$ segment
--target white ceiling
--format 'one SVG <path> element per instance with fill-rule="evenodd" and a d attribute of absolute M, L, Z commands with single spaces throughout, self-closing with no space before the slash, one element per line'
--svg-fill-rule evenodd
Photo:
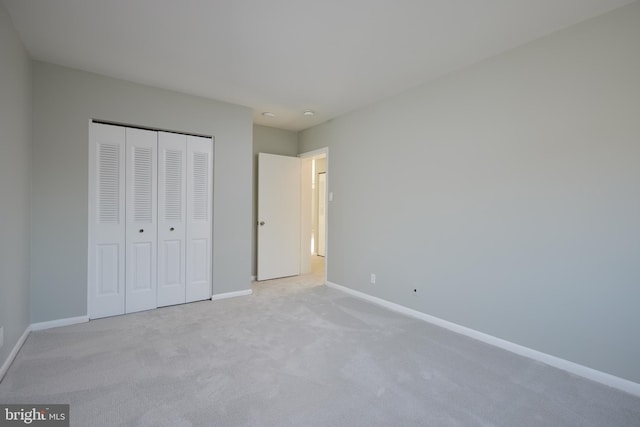
<path fill-rule="evenodd" d="M 248 106 L 254 110 L 254 123 L 291 130 L 301 130 L 563 28 L 631 2 L 625 0 L 225 0 L 3 0 L 22 39 L 33 58 L 136 82 Z M 312 117 L 302 116 L 306 108 L 318 112 Z M 262 117 L 263 110 L 277 113 L 275 118 Z"/>

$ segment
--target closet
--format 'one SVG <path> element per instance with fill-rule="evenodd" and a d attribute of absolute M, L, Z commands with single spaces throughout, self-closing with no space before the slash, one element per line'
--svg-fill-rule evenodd
<path fill-rule="evenodd" d="M 92 123 L 90 131 L 89 156 L 89 232 L 88 287 L 89 318 L 99 318 L 211 298 L 212 172 L 213 140 L 209 138 L 97 123 Z"/>

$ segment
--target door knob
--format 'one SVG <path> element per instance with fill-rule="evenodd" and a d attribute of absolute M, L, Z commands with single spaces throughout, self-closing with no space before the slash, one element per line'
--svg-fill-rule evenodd
<path fill-rule="evenodd" d="M 260 226 L 264 226 L 265 224 L 265 222 L 264 221 L 260 221 L 259 224 Z"/>

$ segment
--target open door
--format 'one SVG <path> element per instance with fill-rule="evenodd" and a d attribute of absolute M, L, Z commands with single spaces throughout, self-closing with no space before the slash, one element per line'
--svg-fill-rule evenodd
<path fill-rule="evenodd" d="M 301 235 L 301 192 L 300 181 L 301 167 L 300 158 L 259 153 L 258 162 L 258 186 L 257 281 L 297 275 L 300 274 Z"/>

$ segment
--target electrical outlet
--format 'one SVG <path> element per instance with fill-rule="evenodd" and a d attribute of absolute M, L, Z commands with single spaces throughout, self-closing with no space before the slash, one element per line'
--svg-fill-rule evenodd
<path fill-rule="evenodd" d="M 0 327 L 0 348 L 2 348 L 3 344 L 3 334 L 4 328 L 2 327 Z"/>
<path fill-rule="evenodd" d="M 376 282 L 376 275 L 372 273 L 370 278 L 370 282 L 371 284 L 375 284 Z"/>

